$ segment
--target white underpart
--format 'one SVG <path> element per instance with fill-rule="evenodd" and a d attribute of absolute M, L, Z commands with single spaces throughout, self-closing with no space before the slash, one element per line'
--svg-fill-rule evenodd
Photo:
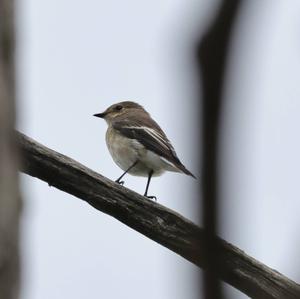
<path fill-rule="evenodd" d="M 165 171 L 169 171 L 180 172 L 180 170 L 170 162 L 151 151 L 146 149 L 139 141 L 135 139 L 131 139 L 124 136 L 115 131 L 109 130 L 106 136 L 107 144 L 108 148 L 113 159 L 118 166 L 125 171 L 138 160 L 138 163 L 129 173 L 133 175 L 142 176 L 147 176 L 152 169 L 154 171 L 153 176 L 157 176 L 161 175 Z"/>

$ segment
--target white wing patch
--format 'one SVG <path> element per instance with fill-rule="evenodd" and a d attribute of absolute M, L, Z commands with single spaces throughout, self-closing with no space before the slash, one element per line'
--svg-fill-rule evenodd
<path fill-rule="evenodd" d="M 169 141 L 168 139 L 167 139 L 154 129 L 148 127 L 142 126 L 128 126 L 124 128 L 133 129 L 143 130 L 152 137 L 163 147 L 168 150 L 171 150 L 172 153 L 176 158 L 176 154 L 173 147 Z"/>
<path fill-rule="evenodd" d="M 147 134 L 153 138 L 159 145 L 168 151 L 171 151 L 172 155 L 176 158 L 177 158 L 177 156 L 173 147 L 170 142 L 165 136 L 161 135 L 159 131 L 155 130 L 155 129 L 144 126 L 126 126 L 122 128 L 125 128 L 131 130 L 142 130 Z M 158 158 L 165 164 L 164 168 L 169 171 L 178 172 L 182 172 L 175 164 L 163 157 L 158 155 L 154 154 Z M 134 139 L 136 143 L 138 143 L 141 147 L 141 143 L 138 140 Z"/>

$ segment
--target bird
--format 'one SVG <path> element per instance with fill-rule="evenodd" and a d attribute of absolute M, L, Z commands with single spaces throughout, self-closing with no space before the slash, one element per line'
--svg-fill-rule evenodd
<path fill-rule="evenodd" d="M 144 197 L 156 200 L 156 196 L 149 196 L 148 191 L 150 183 L 152 177 L 160 176 L 166 171 L 179 172 L 190 176 L 196 178 L 180 161 L 171 143 L 159 125 L 141 105 L 135 102 L 129 101 L 124 101 L 109 106 L 104 112 L 95 114 L 94 116 L 105 120 L 108 126 L 106 133 L 106 143 L 109 151 L 114 161 L 124 172 L 115 182 L 124 185 L 123 177 L 128 173 L 135 176 L 148 177 Z"/>

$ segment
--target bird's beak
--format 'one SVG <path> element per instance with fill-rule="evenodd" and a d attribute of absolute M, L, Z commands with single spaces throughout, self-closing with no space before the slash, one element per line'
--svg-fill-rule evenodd
<path fill-rule="evenodd" d="M 101 113 L 95 114 L 93 116 L 101 118 L 103 118 L 107 115 L 106 114 L 105 112 Z"/>

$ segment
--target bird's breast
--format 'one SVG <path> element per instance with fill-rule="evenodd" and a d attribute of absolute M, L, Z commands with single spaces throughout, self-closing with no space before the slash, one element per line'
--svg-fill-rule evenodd
<path fill-rule="evenodd" d="M 134 139 L 130 139 L 122 135 L 117 131 L 112 128 L 108 128 L 106 135 L 106 141 L 108 149 L 114 161 L 119 167 L 125 171 L 138 160 L 139 156 L 143 150 L 143 146 L 137 142 L 134 141 Z"/>
<path fill-rule="evenodd" d="M 177 171 L 176 169 L 167 163 L 159 156 L 151 151 L 147 150 L 141 143 L 134 139 L 127 138 L 127 137 L 121 134 L 116 130 L 110 127 L 109 127 L 106 133 L 106 141 L 108 149 L 114 161 L 119 167 L 125 171 L 136 162 L 138 162 L 136 166 L 129 171 L 130 174 L 140 176 L 147 176 L 151 170 L 154 171 L 154 176 L 160 175 L 162 173 L 166 170 Z"/>

